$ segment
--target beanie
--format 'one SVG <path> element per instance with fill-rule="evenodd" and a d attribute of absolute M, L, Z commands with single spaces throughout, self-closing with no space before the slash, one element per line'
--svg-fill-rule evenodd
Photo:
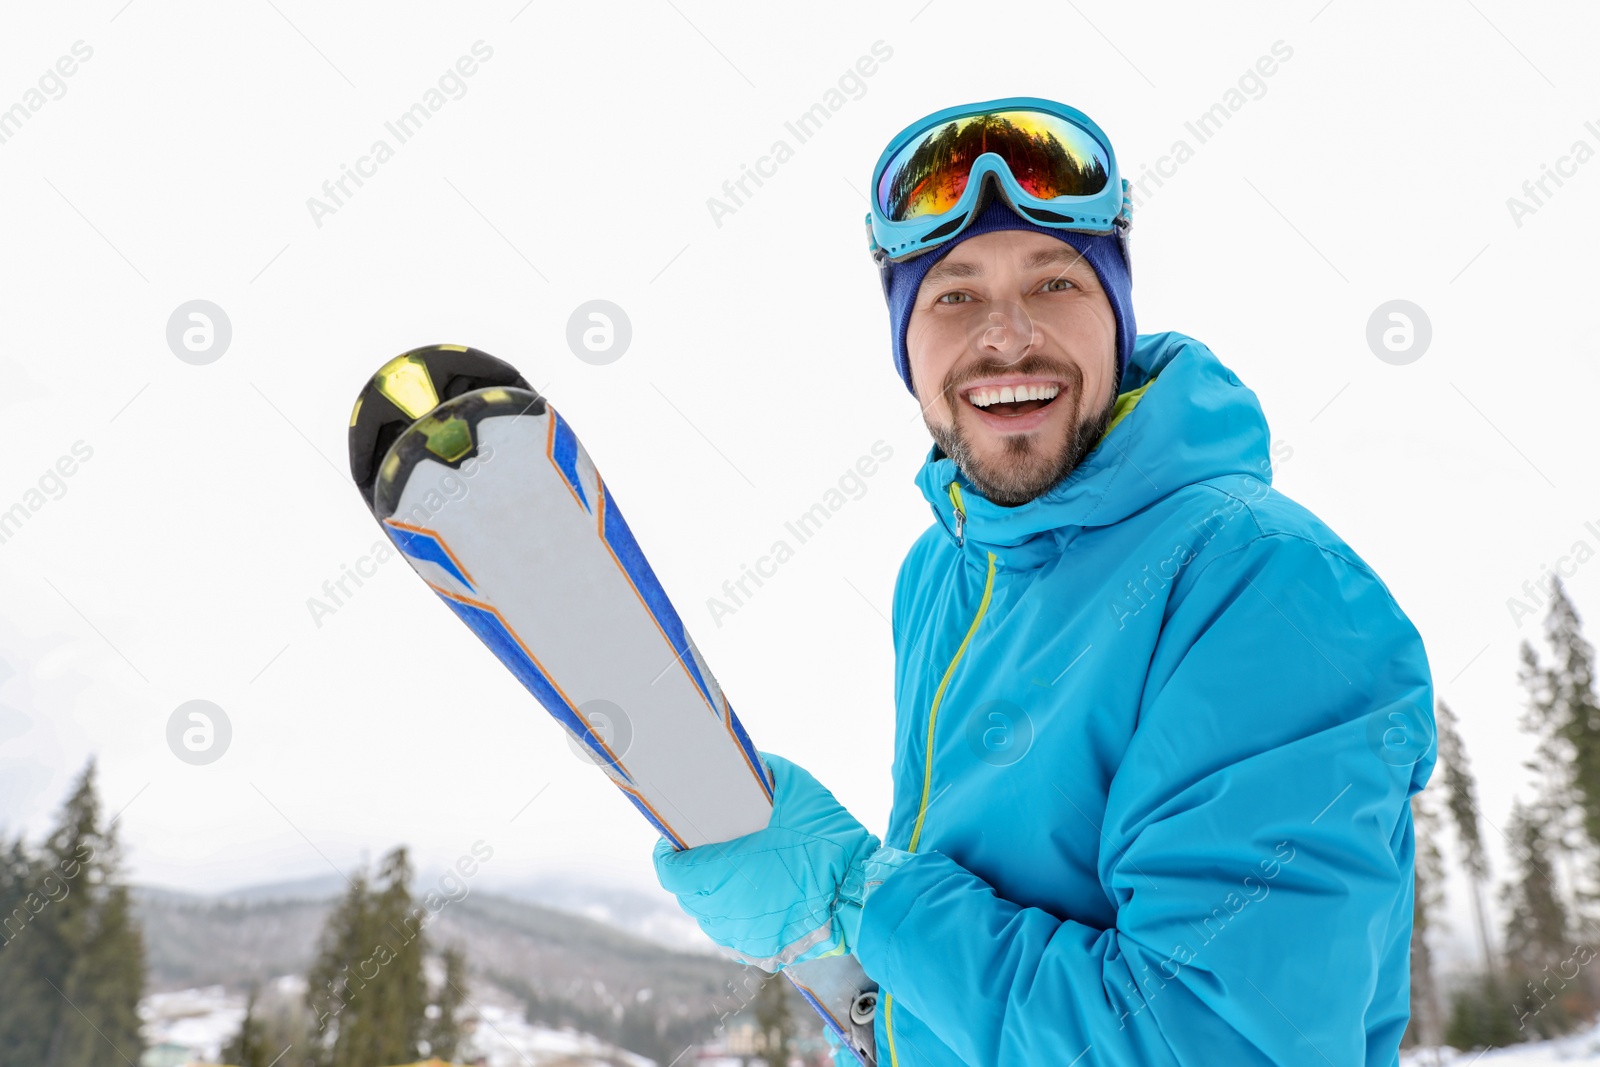
<path fill-rule="evenodd" d="M 889 309 L 895 368 L 914 396 L 906 342 L 907 329 L 922 280 L 929 270 L 963 240 L 986 233 L 1005 230 L 1031 230 L 1062 240 L 1080 252 L 1093 269 L 1114 313 L 1117 337 L 1117 387 L 1114 393 L 1120 394 L 1123 375 L 1133 349 L 1136 327 L 1131 296 L 1131 275 L 1116 236 L 1080 233 L 1043 226 L 1021 217 L 998 195 L 979 211 L 970 225 L 935 250 L 899 263 L 883 260 L 880 264 L 881 279 Z"/>

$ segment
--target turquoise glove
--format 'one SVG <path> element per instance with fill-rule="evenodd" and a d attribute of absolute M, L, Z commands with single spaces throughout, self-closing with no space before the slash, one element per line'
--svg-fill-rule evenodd
<path fill-rule="evenodd" d="M 774 783 L 774 804 L 767 828 L 732 840 L 678 851 L 663 837 L 654 850 L 655 869 L 661 885 L 677 897 L 680 905 L 716 943 L 729 949 L 742 960 L 775 974 L 791 963 L 849 951 L 839 917 L 841 888 L 854 865 L 863 864 L 879 849 L 879 842 L 806 770 L 780 757 L 762 752 Z"/>

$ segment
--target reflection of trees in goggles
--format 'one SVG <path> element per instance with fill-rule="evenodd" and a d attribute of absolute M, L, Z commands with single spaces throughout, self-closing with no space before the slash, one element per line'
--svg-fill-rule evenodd
<path fill-rule="evenodd" d="M 1008 111 L 953 120 L 910 141 L 885 168 L 878 185 L 878 207 L 886 219 L 897 222 L 942 213 L 953 208 L 965 190 L 973 162 L 986 152 L 994 152 L 1004 160 L 1017 181 L 1029 195 L 1046 200 L 1065 195 L 1086 196 L 1097 194 L 1107 186 L 1109 168 L 1105 151 L 1091 134 L 1065 119 L 1035 111 Z"/>

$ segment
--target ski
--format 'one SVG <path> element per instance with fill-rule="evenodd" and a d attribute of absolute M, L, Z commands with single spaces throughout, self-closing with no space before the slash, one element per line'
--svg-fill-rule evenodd
<path fill-rule="evenodd" d="M 352 477 L 372 513 L 407 562 L 566 731 L 584 757 L 600 768 L 654 828 L 680 849 L 733 839 L 768 825 L 773 789 L 755 748 L 630 531 L 612 494 L 572 427 L 513 367 L 476 349 L 435 344 L 407 352 L 385 363 L 360 391 L 348 430 Z M 876 1064 L 873 1031 L 877 989 L 852 956 L 833 956 L 790 966 L 783 971 L 841 1041 L 868 1067 Z"/>

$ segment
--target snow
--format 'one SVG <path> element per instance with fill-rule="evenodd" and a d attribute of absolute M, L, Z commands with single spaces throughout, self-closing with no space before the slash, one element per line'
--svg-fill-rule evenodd
<path fill-rule="evenodd" d="M 466 1022 L 471 1032 L 457 1058 L 464 1061 L 484 1056 L 488 1067 L 538 1067 L 558 1061 L 564 1067 L 608 1067 L 614 1063 L 632 1067 L 655 1067 L 652 1060 L 616 1048 L 593 1036 L 568 1029 L 555 1030 L 527 1022 L 519 1001 L 497 989 L 487 987 L 471 991 L 477 1022 Z M 140 1003 L 143 1036 L 149 1046 L 162 1046 L 160 1062 L 176 1064 L 217 1064 L 223 1046 L 237 1033 L 245 1013 L 245 995 L 227 992 L 221 985 L 148 995 Z M 286 975 L 273 983 L 271 994 L 294 1000 L 304 996 L 304 978 Z"/>
<path fill-rule="evenodd" d="M 139 1005 L 143 1036 L 149 1045 L 167 1045 L 185 1049 L 192 1061 L 218 1063 L 223 1045 L 238 1031 L 245 1014 L 245 996 L 226 993 L 220 985 L 205 988 L 150 994 Z"/>
<path fill-rule="evenodd" d="M 1582 1063 L 1600 1063 L 1600 1020 L 1588 1029 L 1562 1038 L 1499 1049 L 1463 1052 L 1448 1048 L 1409 1051 L 1401 1057 L 1401 1067 L 1486 1067 L 1544 1067 L 1548 1065 Z"/>

